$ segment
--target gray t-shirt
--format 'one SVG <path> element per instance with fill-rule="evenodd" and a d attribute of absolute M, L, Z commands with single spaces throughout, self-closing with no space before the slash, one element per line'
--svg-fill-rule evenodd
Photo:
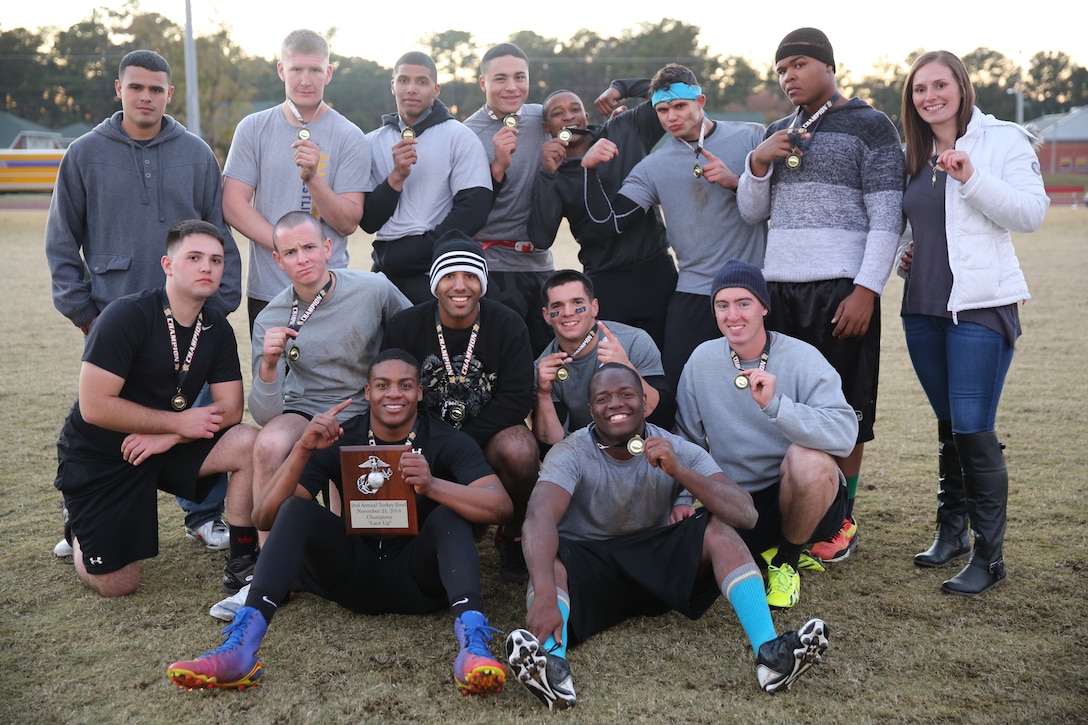
<path fill-rule="evenodd" d="M 533 183 L 542 165 L 541 148 L 548 138 L 543 128 L 541 104 L 524 104 L 519 114 L 519 123 L 517 127 L 517 148 L 484 228 L 475 235 L 477 240 L 524 242 L 529 240 L 528 227 Z M 495 245 L 485 248 L 484 255 L 491 272 L 549 272 L 555 270 L 551 250 L 518 251 L 508 247 Z M 489 164 L 494 161 L 493 136 L 505 126 L 501 118 L 492 118 L 485 104 L 465 121 L 466 126 L 476 134 L 483 146 Z"/>
<path fill-rule="evenodd" d="M 588 353 L 565 365 L 570 376 L 562 382 L 556 381 L 552 389 L 552 400 L 563 404 L 568 410 L 567 420 L 561 420 L 567 433 L 587 426 L 590 422 L 588 386 L 590 379 L 598 367 L 596 351 L 602 336 L 599 330 Z M 643 378 L 654 376 L 664 376 L 661 355 L 652 338 L 643 329 L 611 321 L 602 321 L 622 345 L 635 369 Z M 560 351 L 558 341 L 554 339 L 536 360 L 537 365 L 542 358 Z"/>
<path fill-rule="evenodd" d="M 224 175 L 255 188 L 253 207 L 272 225 L 288 211 L 307 211 L 320 218 L 320 214 L 295 162 L 295 151 L 291 146 L 297 139 L 298 128 L 288 123 L 278 106 L 246 116 L 238 125 L 225 164 Z M 310 140 L 321 148 L 321 156 L 318 171 L 336 193 L 368 192 L 373 189 L 370 180 L 371 155 L 369 143 L 361 129 L 331 108 L 308 126 L 312 134 Z M 290 279 L 277 265 L 270 250 L 250 241 L 247 296 L 267 302 L 292 284 Z M 334 269 L 347 268 L 349 261 L 346 238 L 323 222 L 324 234 L 333 241 L 333 249 L 329 267 Z"/>
<path fill-rule="evenodd" d="M 660 203 L 665 219 L 668 240 L 676 255 L 679 275 L 676 292 L 708 296 L 715 275 L 729 258 L 739 258 L 762 268 L 766 244 L 766 228 L 764 224 L 749 225 L 741 217 L 735 192 L 694 176 L 695 156 L 689 145 L 673 137 L 665 138 L 663 146 L 646 157 L 630 173 L 619 192 L 644 209 Z M 743 172 L 746 155 L 762 142 L 764 129 L 760 124 L 718 121 L 704 140 L 704 147 L 736 173 Z"/>
<path fill-rule="evenodd" d="M 682 489 L 679 483 L 658 468 L 652 467 L 643 454 L 621 462 L 598 448 L 593 425 L 577 431 L 553 446 L 545 458 L 538 480 L 554 483 L 572 495 L 570 505 L 558 525 L 559 536 L 575 540 L 602 540 L 667 525 L 675 501 Z M 650 424 L 646 425 L 646 435 L 665 438 L 672 444 L 682 465 L 706 477 L 722 472 L 713 459 L 703 448 Z"/>

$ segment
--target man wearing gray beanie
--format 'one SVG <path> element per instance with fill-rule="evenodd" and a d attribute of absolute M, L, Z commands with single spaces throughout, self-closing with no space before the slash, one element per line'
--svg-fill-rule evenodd
<path fill-rule="evenodd" d="M 806 544 L 829 536 L 839 529 L 847 506 L 846 480 L 835 459 L 851 452 L 857 435 L 857 418 L 844 396 L 838 374 L 817 349 L 807 343 L 764 327 L 772 299 L 759 267 L 735 258 L 724 263 L 711 285 L 713 312 L 723 337 L 699 345 L 683 369 L 677 395 L 677 434 L 707 448 L 722 471 L 751 495 L 759 516 L 753 529 L 737 531 L 756 559 L 767 561 L 767 603 L 774 608 L 793 607 L 800 599 L 799 566 L 820 567 L 818 562 L 800 553 Z"/>
<path fill-rule="evenodd" d="M 769 327 L 814 344 L 839 373 L 846 397 L 860 422 L 854 450 L 837 461 L 847 477 L 850 495 L 846 516 L 830 540 L 814 543 L 810 554 L 824 562 L 845 560 L 856 547 L 858 527 L 853 512 L 864 443 L 872 439 L 876 406 L 880 328 L 879 298 L 893 265 L 901 224 L 903 157 L 898 133 L 888 117 L 859 99 L 845 99 L 836 88 L 834 51 L 825 33 L 807 26 L 786 34 L 774 55 L 780 86 L 798 110 L 768 127 L 764 141 L 749 155 L 736 192 L 740 213 L 750 224 L 770 220 L 764 267 L 770 295 Z"/>
<path fill-rule="evenodd" d="M 395 315 L 387 329 L 382 349 L 403 348 L 421 361 L 421 383 L 424 406 L 470 436 L 478 443 L 513 501 L 513 512 L 497 532 L 496 542 L 500 555 L 500 575 L 509 582 L 524 582 L 528 577 L 521 551 L 520 528 L 539 467 L 539 450 L 535 437 L 524 422 L 533 408 L 535 372 L 528 330 L 518 314 L 502 303 L 485 297 L 488 287 L 488 265 L 478 243 L 460 230 L 451 230 L 435 243 L 430 271 L 430 289 L 436 300 L 424 302 Z"/>

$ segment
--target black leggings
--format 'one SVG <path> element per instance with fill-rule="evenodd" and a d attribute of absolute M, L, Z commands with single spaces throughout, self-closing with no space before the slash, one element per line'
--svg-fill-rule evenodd
<path fill-rule="evenodd" d="M 354 611 L 373 614 L 391 612 L 409 614 L 431 612 L 468 597 L 467 609 L 480 609 L 480 570 L 471 524 L 450 509 L 440 505 L 426 517 L 417 536 L 384 538 L 347 536 L 343 520 L 314 501 L 291 497 L 283 502 L 257 564 L 247 604 L 266 595 L 272 602 L 282 603 L 298 580 L 306 589 Z"/>

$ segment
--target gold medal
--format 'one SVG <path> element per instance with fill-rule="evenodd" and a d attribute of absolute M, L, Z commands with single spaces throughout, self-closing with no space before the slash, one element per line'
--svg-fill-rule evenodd
<path fill-rule="evenodd" d="M 796 153 L 790 153 L 786 158 L 786 165 L 791 169 L 797 169 L 801 164 L 801 157 Z"/>
<path fill-rule="evenodd" d="M 734 383 L 735 387 L 742 390 L 749 387 L 750 382 L 747 376 L 741 375 L 735 376 Z"/>
<path fill-rule="evenodd" d="M 633 456 L 642 454 L 644 450 L 644 441 L 640 436 L 636 435 L 627 442 L 626 448 L 629 453 Z"/>
<path fill-rule="evenodd" d="M 465 404 L 458 402 L 447 403 L 446 410 L 446 416 L 451 423 L 458 424 L 464 420 L 466 413 L 466 409 Z"/>
<path fill-rule="evenodd" d="M 411 127 L 406 127 L 401 131 L 401 135 L 402 139 L 413 139 L 417 136 L 415 130 Z"/>
<path fill-rule="evenodd" d="M 569 369 L 565 366 L 560 366 L 556 371 L 555 376 L 557 381 L 561 382 L 565 381 L 569 378 L 570 374 Z"/>
<path fill-rule="evenodd" d="M 309 140 L 311 137 L 311 133 L 309 129 L 304 126 L 297 131 L 297 135 L 298 139 L 303 140 Z"/>
<path fill-rule="evenodd" d="M 503 118 L 503 122 L 507 127 L 514 128 L 518 127 L 518 119 L 517 115 L 513 114 L 508 114 Z"/>
<path fill-rule="evenodd" d="M 297 345 L 291 347 L 287 352 L 287 357 L 291 362 L 295 362 L 299 360 L 301 354 L 300 349 Z"/>
<path fill-rule="evenodd" d="M 185 410 L 188 404 L 186 396 L 180 392 L 171 398 L 171 407 L 176 411 L 181 411 Z"/>
<path fill-rule="evenodd" d="M 697 180 L 703 176 L 703 170 L 701 166 L 697 164 L 694 166 L 693 173 L 694 176 Z"/>
<path fill-rule="evenodd" d="M 559 131 L 557 136 L 559 140 L 565 142 L 569 142 L 572 140 L 574 133 L 568 128 L 564 128 Z"/>

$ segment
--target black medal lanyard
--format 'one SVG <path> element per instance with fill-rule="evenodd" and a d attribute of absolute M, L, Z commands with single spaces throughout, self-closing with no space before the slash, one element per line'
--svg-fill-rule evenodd
<path fill-rule="evenodd" d="M 335 281 L 335 274 L 330 271 L 330 279 L 319 291 L 311 303 L 303 313 L 299 315 L 300 303 L 299 296 L 296 289 L 292 305 L 291 316 L 288 324 L 288 328 L 297 332 L 313 313 L 332 288 Z M 300 359 L 301 353 L 300 347 L 296 343 L 297 337 L 292 340 L 291 345 L 287 350 L 288 365 Z"/>
<path fill-rule="evenodd" d="M 798 127 L 793 125 L 803 114 L 803 106 L 799 107 L 796 115 L 788 130 L 787 139 L 792 151 L 786 158 L 785 162 L 787 167 L 791 169 L 798 169 L 801 164 L 801 156 L 800 152 L 801 136 L 829 110 L 842 96 L 837 92 Z M 810 133 L 816 133 L 815 126 Z"/>
<path fill-rule="evenodd" d="M 769 356 L 769 351 L 771 343 L 771 335 L 770 331 L 765 331 L 766 337 L 766 341 L 759 359 L 758 369 L 765 372 Z M 750 384 L 749 378 L 739 373 L 734 379 L 734 386 L 742 390 L 748 388 Z M 733 364 L 737 371 L 742 371 L 741 363 L 738 353 L 729 345 L 730 356 Z"/>
<path fill-rule="evenodd" d="M 171 308 L 166 304 L 163 309 L 170 338 L 173 357 L 176 382 L 176 392 L 172 397 L 170 403 L 172 409 L 179 412 L 185 410 L 189 404 L 187 398 L 182 392 L 184 381 L 191 365 L 202 329 L 202 309 L 198 314 L 189 348 L 183 362 L 180 357 L 175 323 Z"/>

